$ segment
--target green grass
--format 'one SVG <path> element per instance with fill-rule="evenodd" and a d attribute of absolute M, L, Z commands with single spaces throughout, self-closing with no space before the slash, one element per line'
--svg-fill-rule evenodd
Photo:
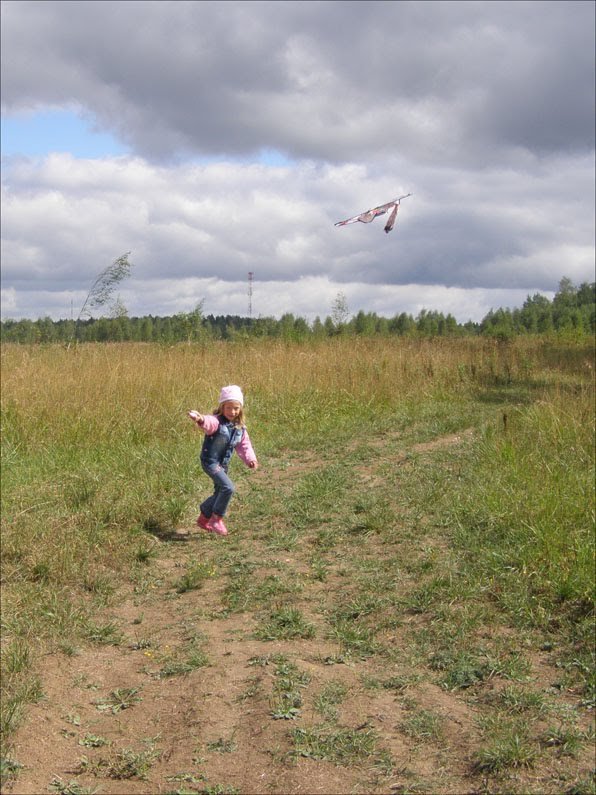
<path fill-rule="evenodd" d="M 400 726 L 401 730 L 407 735 L 415 740 L 429 742 L 429 741 L 440 742 L 442 739 L 442 722 L 441 717 L 431 711 L 412 706 L 410 706 L 411 712 Z"/>
<path fill-rule="evenodd" d="M 213 576 L 215 572 L 211 564 L 191 559 L 188 564 L 186 571 L 174 584 L 177 594 L 183 594 L 195 590 L 200 589 L 204 583 L 208 578 Z"/>
<path fill-rule="evenodd" d="M 292 607 L 282 607 L 269 613 L 263 620 L 258 628 L 256 629 L 254 634 L 256 638 L 268 641 L 287 639 L 309 639 L 314 637 L 316 633 L 314 625 L 306 620 L 299 609 Z"/>
<path fill-rule="evenodd" d="M 377 745 L 378 739 L 376 732 L 370 729 L 356 729 L 337 727 L 329 727 L 326 723 L 308 728 L 298 728 L 293 730 L 292 734 L 294 745 L 292 753 L 296 756 L 325 761 L 344 766 L 357 765 L 372 761 L 379 752 Z"/>
<path fill-rule="evenodd" d="M 474 764 L 475 769 L 482 773 L 498 774 L 510 769 L 523 768 L 530 768 L 534 766 L 538 755 L 538 751 L 532 742 L 525 736 L 525 732 L 509 728 L 501 729 L 500 734 L 478 752 Z"/>
<path fill-rule="evenodd" d="M 338 716 L 338 708 L 344 700 L 348 693 L 348 688 L 346 684 L 340 681 L 330 681 L 324 686 L 314 702 L 314 707 L 325 720 L 336 720 Z"/>
<path fill-rule="evenodd" d="M 274 719 L 293 720 L 300 716 L 300 709 L 303 704 L 302 690 L 310 683 L 310 675 L 300 671 L 297 666 L 281 654 L 273 658 L 276 664 L 274 675 L 275 677 L 271 700 L 271 714 Z"/>

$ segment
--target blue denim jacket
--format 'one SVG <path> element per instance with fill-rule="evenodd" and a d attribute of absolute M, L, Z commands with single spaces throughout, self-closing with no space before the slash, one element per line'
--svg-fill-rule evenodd
<path fill-rule="evenodd" d="M 220 467 L 227 471 L 230 460 L 235 448 L 239 444 L 243 437 L 244 433 L 244 428 L 238 428 L 233 423 L 228 421 L 221 415 L 216 415 L 219 422 L 219 427 L 217 431 L 209 436 L 205 436 L 200 456 L 202 466 L 207 470 L 213 471 Z"/>

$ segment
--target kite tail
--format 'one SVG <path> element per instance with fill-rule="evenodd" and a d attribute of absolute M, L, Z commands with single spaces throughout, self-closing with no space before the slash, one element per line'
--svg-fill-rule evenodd
<path fill-rule="evenodd" d="M 396 204 L 390 215 L 384 228 L 385 233 L 389 233 L 393 229 L 395 222 L 399 205 L 400 204 Z"/>

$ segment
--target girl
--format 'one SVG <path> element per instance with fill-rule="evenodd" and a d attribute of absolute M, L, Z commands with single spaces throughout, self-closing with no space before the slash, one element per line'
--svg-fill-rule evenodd
<path fill-rule="evenodd" d="M 235 488 L 227 473 L 231 457 L 235 450 L 245 464 L 252 469 L 258 469 L 258 462 L 245 426 L 243 409 L 244 399 L 241 388 L 235 384 L 221 388 L 218 407 L 214 414 L 202 415 L 195 411 L 189 411 L 188 415 L 203 431 L 205 435 L 200 457 L 202 468 L 214 483 L 214 493 L 201 504 L 197 525 L 204 530 L 224 536 L 228 534 L 223 518 Z"/>

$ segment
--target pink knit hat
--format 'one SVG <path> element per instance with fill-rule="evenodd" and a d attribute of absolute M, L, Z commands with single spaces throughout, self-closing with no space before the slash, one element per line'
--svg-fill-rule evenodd
<path fill-rule="evenodd" d="M 220 405 L 228 401 L 235 401 L 240 403 L 242 407 L 244 403 L 244 399 L 242 391 L 240 387 L 236 385 L 230 385 L 222 388 L 220 393 L 219 400 Z"/>

